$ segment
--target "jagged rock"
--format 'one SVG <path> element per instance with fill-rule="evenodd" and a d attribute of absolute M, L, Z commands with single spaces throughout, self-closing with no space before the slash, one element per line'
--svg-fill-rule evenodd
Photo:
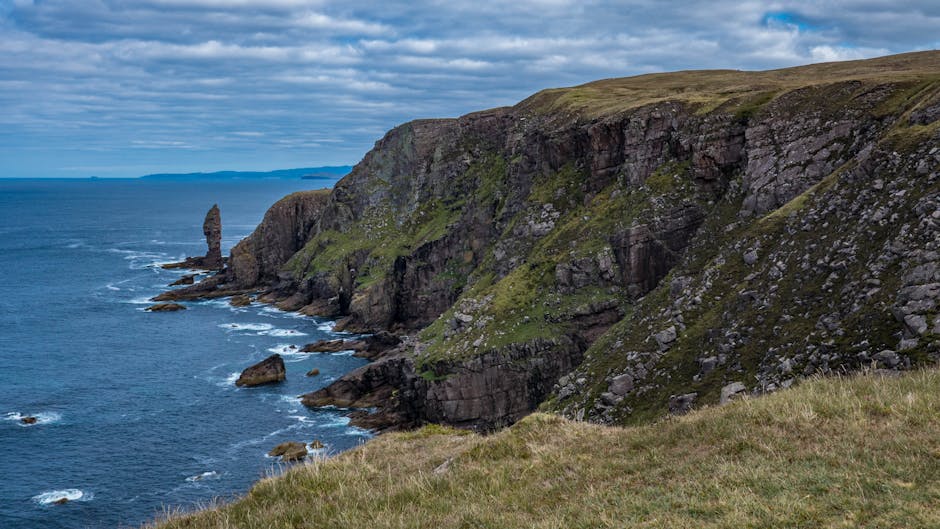
<path fill-rule="evenodd" d="M 733 382 L 721 388 L 720 397 L 720 404 L 725 404 L 737 397 L 746 393 L 746 388 L 742 382 Z"/>
<path fill-rule="evenodd" d="M 926 318 L 922 315 L 918 314 L 910 314 L 904 317 L 904 322 L 910 330 L 919 335 L 923 335 L 927 333 L 928 327 Z"/>
<path fill-rule="evenodd" d="M 717 356 L 711 356 L 706 358 L 699 360 L 700 368 L 700 374 L 704 375 L 714 370 L 718 366 L 719 360 Z"/>
<path fill-rule="evenodd" d="M 401 339 L 389 332 L 383 331 L 355 340 L 321 340 L 317 342 L 305 345 L 300 352 L 321 353 L 330 353 L 344 351 L 355 351 L 355 356 L 374 359 L 395 348 L 401 343 Z"/>
<path fill-rule="evenodd" d="M 748 265 L 754 265 L 758 260 L 758 254 L 756 250 L 751 250 L 743 254 L 743 261 Z"/>
<path fill-rule="evenodd" d="M 623 374 L 613 378 L 609 387 L 609 391 L 616 395 L 623 396 L 625 395 L 634 389 L 634 380 L 632 375 L 628 374 Z"/>
<path fill-rule="evenodd" d="M 286 376 L 285 366 L 282 357 L 278 354 L 274 354 L 260 362 L 244 370 L 234 384 L 240 387 L 244 386 L 249 387 L 279 382 L 285 380 Z"/>
<path fill-rule="evenodd" d="M 323 449 L 324 445 L 321 441 L 317 440 L 313 440 L 309 445 L 310 449 L 315 450 Z"/>
<path fill-rule="evenodd" d="M 194 284 L 195 280 L 196 274 L 186 274 L 181 277 L 175 281 L 169 284 L 168 286 L 179 286 L 190 285 Z"/>
<path fill-rule="evenodd" d="M 267 454 L 272 457 L 280 457 L 283 462 L 298 461 L 303 459 L 308 455 L 307 447 L 304 443 L 291 441 L 290 441 L 279 444 Z"/>
<path fill-rule="evenodd" d="M 661 350 L 665 350 L 669 348 L 673 342 L 677 339 L 678 335 L 677 330 L 675 326 L 670 326 L 669 328 L 654 334 L 654 338 Z"/>
<path fill-rule="evenodd" d="M 237 295 L 230 297 L 229 304 L 234 307 L 243 307 L 251 305 L 252 302 L 250 296 L 241 294 L 243 295 Z"/>
<path fill-rule="evenodd" d="M 321 340 L 304 346 L 300 351 L 306 353 L 331 353 L 351 350 L 355 350 L 366 347 L 364 343 L 358 340 L 349 341 L 341 339 L 333 340 Z"/>
<path fill-rule="evenodd" d="M 671 396 L 668 404 L 668 408 L 670 413 L 679 415 L 684 414 L 690 411 L 694 405 L 694 403 L 698 396 L 698 393 L 694 392 L 690 393 Z"/>
<path fill-rule="evenodd" d="M 175 303 L 158 303 L 147 308 L 144 310 L 151 312 L 173 312 L 177 311 L 186 310 L 186 307 L 183 305 Z"/>
<path fill-rule="evenodd" d="M 874 359 L 881 365 L 888 368 L 893 368 L 899 365 L 901 360 L 897 353 L 895 351 L 885 349 L 874 355 Z"/>

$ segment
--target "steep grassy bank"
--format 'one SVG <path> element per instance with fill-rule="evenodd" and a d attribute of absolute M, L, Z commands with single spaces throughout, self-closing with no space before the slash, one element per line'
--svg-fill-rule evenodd
<path fill-rule="evenodd" d="M 345 527 L 394 528 L 432 527 L 436 528 L 739 527 L 810 527 L 933 528 L 940 524 L 940 372 L 928 369 L 893 378 L 876 375 L 812 380 L 791 389 L 758 399 L 747 399 L 638 427 L 605 427 L 537 413 L 498 433 L 487 437 L 433 425 L 413 432 L 384 435 L 336 458 L 296 467 L 281 477 L 263 480 L 240 502 L 156 524 L 161 529 L 247 529 Z"/>

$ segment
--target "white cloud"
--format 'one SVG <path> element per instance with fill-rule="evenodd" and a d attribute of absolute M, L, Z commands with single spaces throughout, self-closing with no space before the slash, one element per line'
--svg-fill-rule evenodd
<path fill-rule="evenodd" d="M 0 122 L 5 132 L 0 147 L 0 174 L 62 167 L 123 166 L 128 157 L 159 165 L 161 150 L 172 152 L 177 163 L 191 162 L 193 171 L 215 158 L 248 165 L 259 154 L 271 166 L 355 162 L 387 128 L 416 117 L 453 116 L 482 108 L 511 104 L 542 88 L 577 84 L 596 79 L 660 71 L 709 68 L 767 69 L 821 61 L 844 60 L 940 46 L 940 4 L 934 1 L 823 0 L 819 2 L 732 0 L 674 2 L 594 0 L 521 0 L 505 3 L 470 0 L 387 0 L 380 5 L 365 0 L 133 0 L 87 2 L 0 0 Z M 53 168 L 50 152 L 70 154 Z M 104 151 L 115 159 L 98 160 Z M 156 165 L 143 173 L 164 170 Z"/>

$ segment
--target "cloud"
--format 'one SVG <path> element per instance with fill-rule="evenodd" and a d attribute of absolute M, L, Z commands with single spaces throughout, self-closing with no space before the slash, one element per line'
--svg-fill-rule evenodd
<path fill-rule="evenodd" d="M 853 59 L 940 46 L 940 4 L 934 1 L 822 0 L 818 2 L 727 0 L 668 3 L 645 0 L 520 0 L 504 3 L 463 0 L 388 0 L 380 5 L 363 0 L 101 0 L 88 2 L 0 0 L 0 145 L 0 176 L 81 176 L 80 167 L 113 167 L 112 177 L 173 170 L 258 169 L 356 162 L 386 129 L 410 119 L 458 115 L 478 109 L 515 103 L 541 88 L 578 84 L 596 79 L 670 70 L 712 68 L 767 69 L 814 62 Z"/>

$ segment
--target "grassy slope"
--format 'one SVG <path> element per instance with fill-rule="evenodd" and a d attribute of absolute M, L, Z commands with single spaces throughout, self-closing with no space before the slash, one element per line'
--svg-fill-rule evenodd
<path fill-rule="evenodd" d="M 940 527 L 940 372 L 931 369 L 889 379 L 876 376 L 814 380 L 789 390 L 640 427 L 615 428 L 572 422 L 550 415 L 536 414 L 488 438 L 431 425 L 415 432 L 385 435 L 336 458 L 300 466 L 277 478 L 262 480 L 242 501 L 158 524 L 161 529 L 179 528 L 422 527 L 565 528 L 588 527 Z"/>

